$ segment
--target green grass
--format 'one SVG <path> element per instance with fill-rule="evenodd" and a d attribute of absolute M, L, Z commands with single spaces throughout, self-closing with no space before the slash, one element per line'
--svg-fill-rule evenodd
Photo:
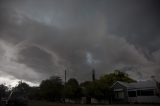
<path fill-rule="evenodd" d="M 30 101 L 28 106 L 159 106 L 159 104 L 120 104 L 108 105 L 104 105 L 90 104 L 67 104 L 57 103 L 42 101 Z"/>
<path fill-rule="evenodd" d="M 60 103 L 56 103 L 43 101 L 30 101 L 28 106 L 105 106 L 103 105 L 97 105 L 89 104 L 91 105 L 83 104 L 71 104 L 65 103 L 67 104 L 63 103 L 64 104 Z M 108 104 L 108 106 L 109 106 L 109 105 Z"/>
<path fill-rule="evenodd" d="M 61 106 L 61 104 L 49 102 L 43 101 L 30 101 L 28 106 Z"/>
<path fill-rule="evenodd" d="M 82 106 L 82 104 L 68 104 L 56 103 L 43 101 L 30 101 L 28 106 Z"/>

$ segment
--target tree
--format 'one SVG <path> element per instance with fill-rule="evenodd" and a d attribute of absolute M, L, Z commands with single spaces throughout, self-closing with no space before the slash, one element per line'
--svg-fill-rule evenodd
<path fill-rule="evenodd" d="M 95 98 L 99 100 L 104 99 L 107 97 L 105 96 L 109 88 L 109 86 L 105 83 L 99 80 L 94 80 L 96 81 L 88 81 L 81 83 L 82 90 L 83 92 L 83 96 L 88 97 L 90 97 Z"/>
<path fill-rule="evenodd" d="M 8 90 L 8 87 L 3 84 L 1 84 L 0 87 L 0 101 L 2 97 L 5 97 Z"/>
<path fill-rule="evenodd" d="M 65 97 L 66 97 L 73 100 L 78 100 L 81 96 L 81 89 L 78 82 L 75 78 L 70 78 L 72 79 L 69 79 L 65 86 Z"/>
<path fill-rule="evenodd" d="M 49 79 L 52 83 L 56 85 L 60 85 L 61 87 L 62 83 L 62 79 L 60 77 L 56 76 L 51 76 Z"/>
<path fill-rule="evenodd" d="M 110 99 L 111 95 L 112 95 L 111 90 L 112 92 L 111 87 L 116 81 L 121 81 L 130 83 L 131 82 L 135 82 L 135 80 L 134 80 L 128 76 L 129 75 L 125 73 L 120 71 L 121 70 L 116 70 L 112 73 L 103 75 L 104 76 L 101 76 L 97 83 L 97 86 L 100 88 L 98 88 L 100 92 L 100 94 L 103 94 L 99 97 L 106 99 Z"/>
<path fill-rule="evenodd" d="M 18 85 L 12 89 L 12 93 L 10 93 L 11 95 L 9 97 L 8 105 L 19 106 L 26 106 L 28 103 L 28 96 L 30 89 L 30 87 L 27 83 L 20 81 Z"/>
<path fill-rule="evenodd" d="M 91 88 L 91 83 L 93 82 L 89 81 L 84 81 L 86 82 L 82 82 L 80 85 L 82 90 L 82 96 L 88 97 L 91 96 L 90 93 L 92 86 Z"/>
<path fill-rule="evenodd" d="M 125 73 L 118 70 L 115 70 L 114 73 L 106 74 L 102 76 L 98 79 L 94 81 L 87 81 L 83 83 L 81 83 L 82 90 L 83 94 L 83 96 L 95 98 L 99 100 L 104 99 L 110 99 L 111 95 L 112 95 L 111 90 L 112 89 L 110 89 L 114 82 L 115 83 L 117 81 L 131 82 L 135 82 L 136 81 L 132 79 L 128 76 L 129 75 Z"/>
<path fill-rule="evenodd" d="M 128 74 L 125 73 L 120 71 L 121 70 L 115 70 L 114 73 L 106 74 L 100 77 L 99 81 L 100 79 L 100 81 L 105 83 L 109 85 L 110 86 L 117 81 L 121 81 L 130 83 L 131 82 L 136 82 L 136 81 L 129 77 Z"/>
<path fill-rule="evenodd" d="M 31 87 L 28 95 L 29 97 L 29 99 L 34 100 L 40 100 L 41 98 L 40 92 L 40 88 L 38 87 Z"/>
<path fill-rule="evenodd" d="M 20 81 L 18 85 L 19 86 L 17 86 L 12 90 L 19 95 L 28 96 L 29 90 L 30 92 L 30 87 L 27 83 Z"/>
<path fill-rule="evenodd" d="M 61 100 L 63 87 L 61 78 L 56 76 L 53 76 L 49 78 L 50 79 L 44 80 L 42 81 L 40 85 L 40 89 L 41 95 L 42 98 L 50 101 L 60 101 Z"/>

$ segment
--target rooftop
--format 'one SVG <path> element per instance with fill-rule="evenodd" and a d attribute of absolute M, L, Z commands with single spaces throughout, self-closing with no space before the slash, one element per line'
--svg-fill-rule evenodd
<path fill-rule="evenodd" d="M 130 89 L 133 88 L 153 88 L 157 87 L 156 84 L 156 82 L 152 80 L 147 80 L 149 81 L 141 81 L 132 83 L 128 83 L 120 81 L 115 82 L 117 83 L 117 82 L 126 87 Z"/>

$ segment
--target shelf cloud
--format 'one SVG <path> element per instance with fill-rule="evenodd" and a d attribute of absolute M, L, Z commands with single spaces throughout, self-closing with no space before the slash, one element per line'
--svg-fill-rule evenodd
<path fill-rule="evenodd" d="M 53 0 L 55 1 L 47 0 L 25 0 L 21 1 L 19 0 L 9 1 L 1 0 L 0 3 L 0 73 L 0 77 L 17 80 L 24 80 L 33 83 L 39 83 L 40 81 L 53 75 L 59 76 L 64 78 L 64 70 L 67 69 L 67 78 L 75 77 L 80 81 L 91 79 L 91 70 L 95 68 L 97 77 L 106 73 L 113 72 L 113 70 L 118 69 L 128 73 L 133 78 L 137 80 L 148 80 L 153 74 L 159 81 L 160 73 L 159 75 L 160 67 L 160 29 L 160 9 L 158 0 L 129 0 L 123 0 L 119 1 L 113 0 L 89 0 L 85 1 L 77 0 Z"/>

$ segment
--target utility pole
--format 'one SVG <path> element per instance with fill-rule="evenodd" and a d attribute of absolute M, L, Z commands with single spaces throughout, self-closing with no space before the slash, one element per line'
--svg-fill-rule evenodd
<path fill-rule="evenodd" d="M 93 69 L 92 72 L 92 81 L 95 81 L 95 69 Z"/>
<path fill-rule="evenodd" d="M 66 68 L 65 70 L 65 85 L 66 83 Z"/>
<path fill-rule="evenodd" d="M 66 68 L 65 70 L 64 77 L 65 75 L 64 82 L 64 96 L 63 94 L 64 98 L 64 104 L 65 102 L 66 92 L 65 88 L 66 90 Z"/>

